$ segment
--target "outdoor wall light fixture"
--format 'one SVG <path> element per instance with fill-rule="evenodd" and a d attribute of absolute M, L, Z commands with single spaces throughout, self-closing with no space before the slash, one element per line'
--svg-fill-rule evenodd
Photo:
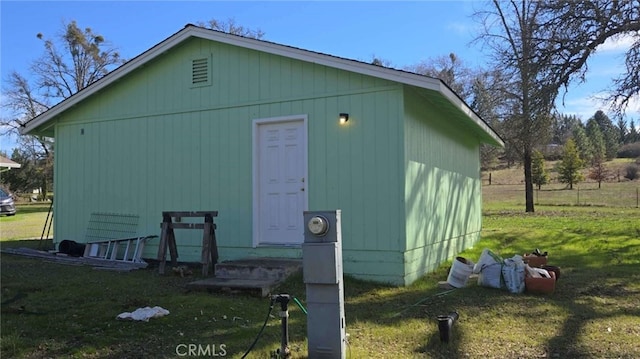
<path fill-rule="evenodd" d="M 340 113 L 339 116 L 339 123 L 342 124 L 346 124 L 348 122 L 349 118 L 349 114 L 347 113 Z"/>

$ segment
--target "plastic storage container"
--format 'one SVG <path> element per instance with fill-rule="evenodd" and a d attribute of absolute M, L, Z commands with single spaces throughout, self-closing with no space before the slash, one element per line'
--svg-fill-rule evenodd
<path fill-rule="evenodd" d="M 529 265 L 531 267 L 540 267 L 547 264 L 547 256 L 540 256 L 532 254 L 524 254 L 523 257 L 523 261 Z"/>
<path fill-rule="evenodd" d="M 525 287 L 527 293 L 544 294 L 548 294 L 553 293 L 555 289 L 556 279 L 554 271 L 549 271 L 551 278 L 536 278 L 529 276 L 525 277 Z"/>

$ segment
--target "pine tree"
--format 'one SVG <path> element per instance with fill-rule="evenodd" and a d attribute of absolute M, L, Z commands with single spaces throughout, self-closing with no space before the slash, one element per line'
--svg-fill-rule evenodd
<path fill-rule="evenodd" d="M 587 163 L 590 162 L 593 157 L 593 147 L 589 138 L 582 124 L 574 127 L 572 133 L 572 139 L 580 158 Z"/>
<path fill-rule="evenodd" d="M 590 119 L 587 124 L 586 132 L 591 146 L 591 157 L 590 161 L 593 166 L 595 161 L 604 162 L 607 158 L 607 152 L 606 141 L 604 136 L 600 128 L 596 122 L 592 119 Z"/>
<path fill-rule="evenodd" d="M 626 143 L 627 135 L 627 122 L 622 118 L 618 118 L 617 128 L 619 140 L 619 144 L 624 144 Z"/>
<path fill-rule="evenodd" d="M 542 153 L 538 150 L 534 150 L 532 156 L 532 179 L 534 184 L 538 186 L 538 190 L 540 190 L 542 185 L 549 183 L 549 175 L 545 167 L 544 157 Z"/>
<path fill-rule="evenodd" d="M 598 188 L 601 188 L 601 183 L 605 180 L 609 173 L 604 163 L 605 163 L 607 157 L 605 141 L 604 137 L 600 131 L 598 127 L 595 127 L 590 135 L 590 139 L 592 143 L 594 151 L 593 153 L 593 157 L 591 161 L 591 169 L 589 174 L 589 178 L 594 180 L 598 182 Z"/>
<path fill-rule="evenodd" d="M 615 126 L 607 115 L 603 111 L 599 110 L 594 115 L 590 120 L 594 120 L 597 124 L 602 134 L 604 142 L 606 159 L 609 160 L 615 158 L 616 156 L 619 145 L 619 135 L 617 130 Z"/>
<path fill-rule="evenodd" d="M 559 174 L 559 181 L 562 183 L 566 183 L 569 185 L 569 189 L 573 189 L 573 185 L 583 180 L 584 178 L 580 171 L 584 166 L 584 162 L 580 157 L 575 142 L 570 138 L 565 145 L 564 148 L 562 160 L 558 164 L 557 171 Z"/>

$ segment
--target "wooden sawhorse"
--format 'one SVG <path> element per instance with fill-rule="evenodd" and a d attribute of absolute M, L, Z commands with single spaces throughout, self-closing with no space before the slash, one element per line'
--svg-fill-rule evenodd
<path fill-rule="evenodd" d="M 158 252 L 159 270 L 159 274 L 164 274 L 165 270 L 167 249 L 168 247 L 170 253 L 172 266 L 176 266 L 178 255 L 174 229 L 202 229 L 203 233 L 202 252 L 201 251 L 202 274 L 206 276 L 209 272 L 209 266 L 215 272 L 214 266 L 218 260 L 218 252 L 215 232 L 216 226 L 212 218 L 217 216 L 219 211 L 195 211 L 191 212 L 185 211 L 166 211 L 162 212 L 163 220 L 161 224 L 162 229 Z M 204 223 L 180 223 L 182 217 L 200 217 L 204 218 Z M 175 223 L 171 220 L 175 218 Z"/>

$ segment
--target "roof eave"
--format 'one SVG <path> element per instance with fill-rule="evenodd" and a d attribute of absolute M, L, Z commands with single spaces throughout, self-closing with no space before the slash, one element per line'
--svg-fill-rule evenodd
<path fill-rule="evenodd" d="M 286 57 L 331 67 L 339 69 L 403 83 L 433 90 L 438 90 L 440 86 L 440 80 L 435 78 L 425 76 L 399 70 L 361 62 L 297 48 L 265 41 L 214 31 L 198 27 L 191 27 L 194 36 L 219 42 Z"/>
<path fill-rule="evenodd" d="M 504 147 L 505 144 L 502 138 L 473 110 L 452 90 L 441 81 L 441 86 L 440 93 L 458 108 L 470 119 L 488 135 L 490 140 L 487 143 L 494 146 Z"/>
<path fill-rule="evenodd" d="M 0 156 L 0 167 L 3 168 L 11 169 L 12 168 L 21 168 L 21 164 L 18 163 L 10 159 L 3 156 Z"/>
<path fill-rule="evenodd" d="M 118 80 L 145 63 L 155 58 L 168 50 L 175 45 L 181 42 L 190 36 L 189 31 L 185 28 L 138 56 L 128 61 L 124 64 L 111 72 L 106 76 L 96 81 L 70 97 L 62 101 L 53 107 L 26 123 L 20 130 L 20 134 L 28 134 L 40 126 L 64 112 L 95 93 L 105 88 Z"/>
<path fill-rule="evenodd" d="M 189 25 L 187 26 L 165 40 L 119 67 L 104 77 L 31 120 L 20 130 L 20 134 L 27 134 L 82 101 L 96 92 L 108 86 L 145 63 L 155 58 L 190 37 L 196 37 L 251 49 L 336 68 L 435 90 L 439 89 L 439 80 L 419 75 L 336 57 L 260 40 L 238 36 Z"/>
<path fill-rule="evenodd" d="M 360 62 L 265 41 L 215 31 L 191 25 L 187 26 L 150 49 L 119 67 L 107 75 L 28 122 L 20 129 L 20 134 L 28 134 L 100 90 L 105 88 L 139 67 L 155 58 L 190 37 L 196 37 L 210 40 L 304 61 L 397 82 L 439 92 L 455 105 L 490 136 L 497 145 L 504 146 L 504 143 L 496 133 L 476 114 L 448 87 L 441 80 L 425 76 L 403 71 Z"/>

